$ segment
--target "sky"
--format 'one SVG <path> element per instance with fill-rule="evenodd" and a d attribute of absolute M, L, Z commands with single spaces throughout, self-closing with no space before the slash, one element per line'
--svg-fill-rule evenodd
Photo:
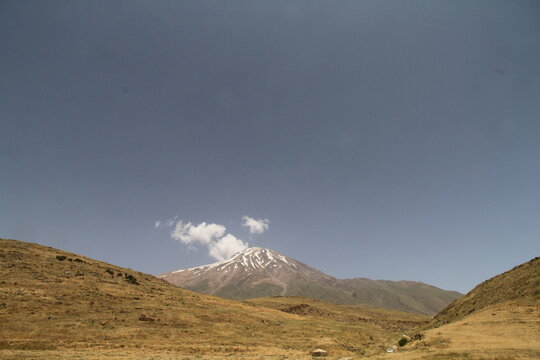
<path fill-rule="evenodd" d="M 465 292 L 487 279 L 540 254 L 540 1 L 455 0 L 365 1 L 1 1 L 0 11 L 0 236 L 51 246 L 151 274 L 208 264 L 246 246 L 267 247 L 338 277 L 421 281 L 446 289 Z"/>

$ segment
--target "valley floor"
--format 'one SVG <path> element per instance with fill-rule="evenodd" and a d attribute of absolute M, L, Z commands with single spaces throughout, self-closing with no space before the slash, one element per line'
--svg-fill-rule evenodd
<path fill-rule="evenodd" d="M 512 360 L 524 359 L 529 360 L 540 359 L 540 306 L 519 306 L 507 303 L 489 307 L 483 310 L 468 316 L 461 320 L 436 328 L 426 331 L 422 340 L 414 342 L 394 353 L 369 357 L 372 360 L 426 360 L 430 359 L 439 360 Z"/>
<path fill-rule="evenodd" d="M 78 359 L 97 360 L 105 359 L 116 360 L 207 360 L 239 359 L 252 360 L 280 360 L 291 359 L 306 360 L 311 359 L 311 356 L 302 354 L 289 356 L 277 355 L 184 355 L 176 353 L 148 353 L 137 351 L 114 351 L 108 350 L 100 351 L 88 350 L 48 351 L 14 350 L 0 351 L 0 358 L 4 360 L 27 360 L 31 359 L 56 360 Z"/>
<path fill-rule="evenodd" d="M 374 354 L 368 357 L 345 355 L 330 355 L 325 359 L 332 360 L 344 359 L 389 360 L 527 360 L 540 359 L 540 306 L 519 306 L 511 304 L 500 304 L 475 313 L 459 321 L 423 332 L 423 338 L 391 353 Z M 84 359 L 95 360 L 99 359 L 126 360 L 190 360 L 194 359 L 207 360 L 239 359 L 254 360 L 306 360 L 311 359 L 311 355 L 295 350 L 289 351 L 277 348 L 268 348 L 252 349 L 251 353 L 240 354 L 231 352 L 208 354 L 183 354 L 177 351 L 170 351 L 146 349 L 113 349 L 84 348 L 80 349 L 36 350 L 20 350 L 6 349 L 0 350 L 0 358 L 6 360 L 47 359 Z"/>

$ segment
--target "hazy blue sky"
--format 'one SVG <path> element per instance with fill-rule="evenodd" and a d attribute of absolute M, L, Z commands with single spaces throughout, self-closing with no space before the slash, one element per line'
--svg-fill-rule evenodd
<path fill-rule="evenodd" d="M 152 274 L 214 262 L 203 244 L 191 243 L 193 249 L 172 238 L 164 223 L 172 218 L 197 225 L 204 222 L 227 227 L 213 242 L 228 233 L 241 243 L 270 248 L 318 268 L 332 276 L 423 281 L 447 289 L 466 291 L 480 282 L 540 254 L 540 1 L 432 1 L 2 1 L 0 8 L 0 236 L 45 244 Z M 243 215 L 270 221 L 267 232 L 253 235 L 241 225 Z"/>

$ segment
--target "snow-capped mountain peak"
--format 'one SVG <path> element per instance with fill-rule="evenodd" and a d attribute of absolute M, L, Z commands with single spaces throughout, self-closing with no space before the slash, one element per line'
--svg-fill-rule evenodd
<path fill-rule="evenodd" d="M 215 263 L 187 269 L 176 270 L 168 274 L 172 274 L 189 271 L 195 274 L 205 272 L 211 270 L 224 273 L 239 271 L 251 272 L 264 269 L 271 270 L 279 269 L 283 267 L 291 267 L 296 269 L 297 265 L 295 261 L 272 250 L 258 247 L 251 247 L 238 252 L 228 259 L 222 260 Z M 167 274 L 159 276 L 164 278 Z"/>
<path fill-rule="evenodd" d="M 183 287 L 213 294 L 240 291 L 246 294 L 241 297 L 251 297 L 256 293 L 261 296 L 274 294 L 281 295 L 286 294 L 289 288 L 297 286 L 292 284 L 303 284 L 314 281 L 321 281 L 326 282 L 335 280 L 334 278 L 325 274 L 314 268 L 272 250 L 258 247 L 251 247 L 236 253 L 229 258 L 212 264 L 186 269 L 173 271 L 159 276 L 161 278 L 172 283 Z"/>
<path fill-rule="evenodd" d="M 367 304 L 429 314 L 435 313 L 459 295 L 419 283 L 408 282 L 404 288 L 404 282 L 379 281 L 362 278 L 350 279 L 337 279 L 301 262 L 268 249 L 257 247 L 252 247 L 236 253 L 229 258 L 212 264 L 166 273 L 159 277 L 169 282 L 187 289 L 227 298 L 240 299 L 269 296 L 281 296 L 290 295 L 314 297 L 329 301 L 346 304 Z M 425 300 L 418 304 L 418 298 Z"/>

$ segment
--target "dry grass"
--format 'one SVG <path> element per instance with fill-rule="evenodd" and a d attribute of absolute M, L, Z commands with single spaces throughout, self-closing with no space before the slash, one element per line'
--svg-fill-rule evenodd
<path fill-rule="evenodd" d="M 377 325 L 382 331 L 390 331 L 397 334 L 420 326 L 426 324 L 429 318 L 423 315 L 409 313 L 405 313 L 400 311 L 367 306 L 345 305 L 337 305 L 320 300 L 294 296 L 278 296 L 246 300 L 244 303 L 254 305 L 260 307 L 274 309 L 291 314 L 295 314 L 310 319 L 315 319 L 321 321 L 332 321 L 344 324 L 354 324 L 360 322 Z"/>
<path fill-rule="evenodd" d="M 402 332 L 427 321 L 427 317 L 394 311 L 350 306 L 338 306 L 314 300 L 298 298 L 264 299 L 251 302 L 232 301 L 183 290 L 155 277 L 43 246 L 10 240 L 0 240 L 0 359 L 38 358 L 43 359 L 83 358 L 164 359 L 271 358 L 309 358 L 308 353 L 316 347 L 326 348 L 333 357 L 378 353 L 389 342 L 395 342 Z M 293 307 L 299 303 L 304 303 L 322 313 L 317 315 L 285 312 L 279 307 Z"/>
<path fill-rule="evenodd" d="M 191 359 L 210 360 L 233 359 L 310 359 L 309 352 L 317 347 L 329 350 L 329 359 L 348 357 L 378 360 L 448 360 L 452 359 L 483 360 L 540 359 L 540 305 L 532 300 L 506 302 L 485 306 L 458 320 L 423 332 L 423 337 L 390 354 L 384 353 L 385 348 L 396 344 L 403 332 L 413 336 L 416 328 L 425 327 L 428 317 L 396 311 L 356 306 L 338 306 L 318 300 L 295 297 L 262 298 L 239 302 L 203 295 L 181 289 L 152 276 L 39 245 L 0 239 L 0 359 L 124 359 L 183 360 Z M 539 289 L 531 289 L 533 296 Z"/>
<path fill-rule="evenodd" d="M 436 315 L 430 323 L 430 326 L 438 326 L 455 321 L 481 310 L 486 307 L 510 300 L 516 304 L 525 305 L 536 305 L 540 303 L 540 256 L 531 260 L 481 283 L 464 296 L 456 300 Z"/>
<path fill-rule="evenodd" d="M 444 360 L 455 359 L 486 360 L 540 359 L 540 306 L 526 306 L 512 302 L 504 302 L 484 309 L 455 322 L 425 331 L 425 338 L 404 347 L 396 353 L 372 357 L 372 359 L 390 359 L 401 360 L 424 359 Z"/>

